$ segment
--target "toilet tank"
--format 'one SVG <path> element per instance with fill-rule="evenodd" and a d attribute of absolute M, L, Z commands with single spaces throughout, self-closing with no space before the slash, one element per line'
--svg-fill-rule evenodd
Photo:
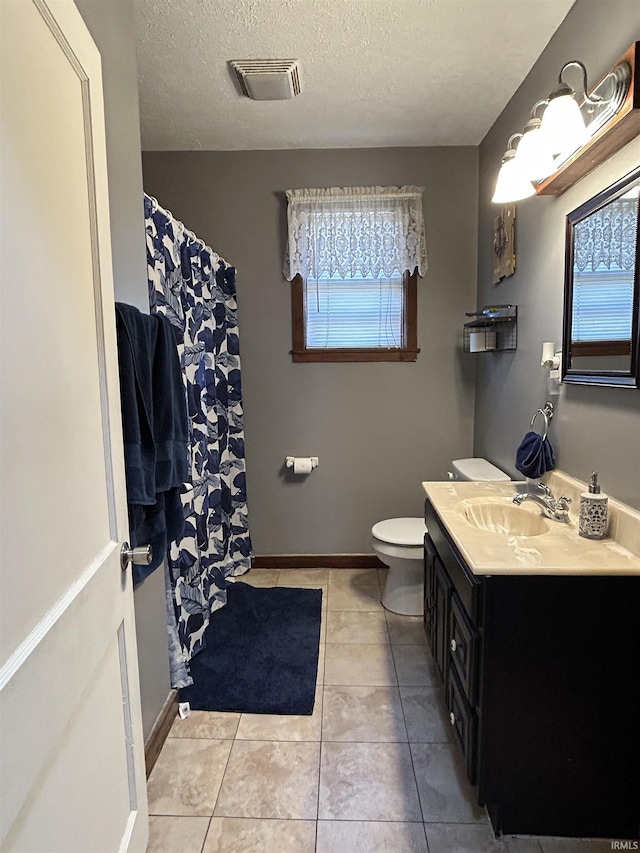
<path fill-rule="evenodd" d="M 449 478 L 455 480 L 478 481 L 510 481 L 511 479 L 507 474 L 483 458 L 474 458 L 457 459 L 452 461 L 452 472 L 449 472 Z"/>

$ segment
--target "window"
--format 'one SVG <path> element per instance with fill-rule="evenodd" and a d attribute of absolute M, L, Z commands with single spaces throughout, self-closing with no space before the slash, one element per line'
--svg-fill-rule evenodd
<path fill-rule="evenodd" d="M 389 278 L 357 277 L 350 279 L 342 279 L 334 276 L 304 281 L 297 275 L 292 283 L 293 361 L 415 361 L 418 352 L 416 307 L 417 303 L 416 274 L 395 274 Z"/>
<path fill-rule="evenodd" d="M 336 188 L 325 190 L 291 190 L 287 192 L 289 233 L 284 274 L 292 286 L 292 357 L 294 362 L 327 361 L 415 361 L 417 356 L 417 277 L 427 267 L 420 187 L 396 188 Z"/>

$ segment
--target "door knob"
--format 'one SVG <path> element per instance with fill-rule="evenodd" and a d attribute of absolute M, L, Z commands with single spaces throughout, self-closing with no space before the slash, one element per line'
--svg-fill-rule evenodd
<path fill-rule="evenodd" d="M 128 542 L 124 541 L 122 545 L 120 553 L 120 564 L 123 571 L 125 571 L 130 563 L 141 565 L 149 565 L 152 560 L 152 546 L 148 545 L 131 548 Z"/>

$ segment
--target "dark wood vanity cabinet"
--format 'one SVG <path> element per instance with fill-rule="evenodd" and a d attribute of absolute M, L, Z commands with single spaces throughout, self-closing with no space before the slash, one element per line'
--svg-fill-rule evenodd
<path fill-rule="evenodd" d="M 445 701 L 470 782 L 476 786 L 479 805 L 486 805 L 495 833 L 638 839 L 640 835 L 640 576 L 521 575 L 475 576 L 470 570 L 427 500 L 425 550 L 425 628 L 435 662 L 445 686 Z"/>

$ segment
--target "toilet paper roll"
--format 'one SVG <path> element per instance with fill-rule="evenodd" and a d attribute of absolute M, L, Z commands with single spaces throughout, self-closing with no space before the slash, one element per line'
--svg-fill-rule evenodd
<path fill-rule="evenodd" d="M 496 346 L 496 332 L 472 332 L 470 335 L 470 352 L 481 352 L 489 350 L 495 350 Z"/>
<path fill-rule="evenodd" d="M 307 457 L 295 457 L 293 465 L 293 470 L 295 474 L 310 474 L 313 468 L 311 458 Z"/>

